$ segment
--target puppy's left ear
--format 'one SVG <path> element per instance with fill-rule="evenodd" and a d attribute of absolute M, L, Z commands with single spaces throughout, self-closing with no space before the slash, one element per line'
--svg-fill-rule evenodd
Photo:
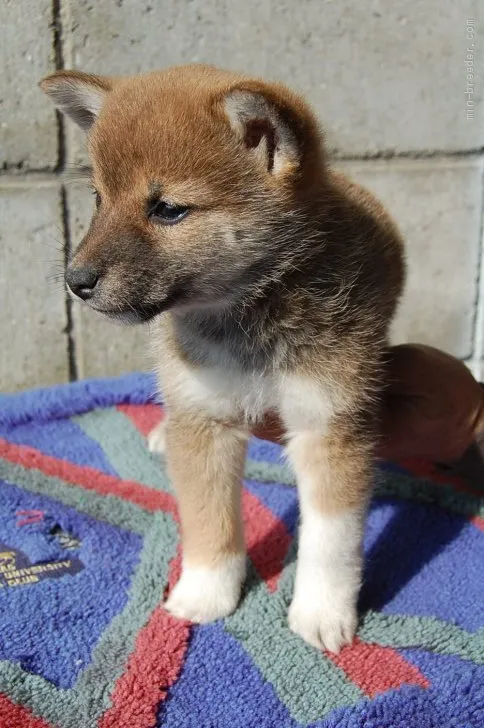
<path fill-rule="evenodd" d="M 302 100 L 283 86 L 276 84 L 267 84 L 257 81 L 248 81 L 233 88 L 223 97 L 224 109 L 233 130 L 249 151 L 267 171 L 274 175 L 285 174 L 295 170 L 301 165 L 305 152 L 312 138 L 316 135 L 314 119 L 311 112 Z"/>
<path fill-rule="evenodd" d="M 106 96 L 112 88 L 112 79 L 102 76 L 93 75 L 76 71 L 59 71 L 41 80 L 39 86 L 50 97 L 59 110 L 70 117 L 83 131 L 88 132 L 99 114 L 104 103 Z"/>

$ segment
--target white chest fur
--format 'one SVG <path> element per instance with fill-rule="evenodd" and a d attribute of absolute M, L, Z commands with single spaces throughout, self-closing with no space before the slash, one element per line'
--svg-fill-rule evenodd
<path fill-rule="evenodd" d="M 249 421 L 254 421 L 262 417 L 263 413 L 270 409 L 277 407 L 278 402 L 276 378 L 267 375 L 253 374 L 245 374 L 228 369 L 216 368 L 204 368 L 190 369 L 183 367 L 179 371 L 174 384 L 177 390 L 176 395 L 187 405 L 198 408 L 217 418 L 237 417 L 241 416 Z"/>
<path fill-rule="evenodd" d="M 276 372 L 272 374 L 243 373 L 219 367 L 213 368 L 189 368 L 178 362 L 177 371 L 170 376 L 169 386 L 179 403 L 186 407 L 199 409 L 216 418 L 242 417 L 248 422 L 254 422 L 261 419 L 267 411 L 276 411 L 280 413 L 288 429 L 293 431 L 310 430 L 326 430 L 328 421 L 343 404 L 340 393 L 324 381 L 320 381 L 294 374 Z"/>

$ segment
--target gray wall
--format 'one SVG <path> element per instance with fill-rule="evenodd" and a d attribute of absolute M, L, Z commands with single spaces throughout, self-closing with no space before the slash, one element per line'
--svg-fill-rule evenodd
<path fill-rule="evenodd" d="M 74 165 L 86 163 L 84 140 L 78 131 L 58 120 L 47 98 L 36 88 L 38 79 L 55 68 L 72 67 L 103 73 L 132 73 L 183 62 L 209 62 L 284 81 L 307 95 L 321 116 L 336 163 L 382 197 L 399 223 L 407 241 L 409 272 L 407 290 L 394 330 L 394 341 L 416 340 L 437 345 L 467 361 L 479 376 L 484 356 L 484 279 L 482 250 L 484 105 L 480 100 L 484 82 L 484 11 L 480 1 L 393 0 L 170 0 L 1 0 L 0 151 L 3 171 L 0 180 L 0 331 L 3 343 L 0 353 L 0 389 L 9 390 L 64 381 L 77 377 L 112 374 L 148 365 L 144 352 L 145 330 L 121 328 L 67 302 L 58 274 L 70 244 L 77 244 L 89 219 L 92 199 L 88 190 L 65 184 L 62 172 Z M 473 64 L 473 118 L 467 118 L 466 74 Z M 474 55 L 466 51 L 474 43 Z"/>

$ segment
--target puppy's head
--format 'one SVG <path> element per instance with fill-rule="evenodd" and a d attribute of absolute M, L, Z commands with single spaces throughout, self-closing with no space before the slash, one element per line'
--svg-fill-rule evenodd
<path fill-rule="evenodd" d="M 42 80 L 41 86 L 59 108 L 88 133 L 95 207 L 91 225 L 68 267 L 66 278 L 70 292 L 105 314 L 134 321 L 144 321 L 170 308 L 224 305 L 267 273 L 291 238 L 287 227 L 297 225 L 297 211 L 303 207 L 322 168 L 322 150 L 317 126 L 311 112 L 301 100 L 285 88 L 203 66 L 187 66 L 131 78 L 108 78 L 72 71 L 61 71 Z"/>

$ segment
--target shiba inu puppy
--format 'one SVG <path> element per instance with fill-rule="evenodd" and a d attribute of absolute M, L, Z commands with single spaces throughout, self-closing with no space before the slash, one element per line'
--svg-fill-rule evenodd
<path fill-rule="evenodd" d="M 384 347 L 404 279 L 403 243 L 393 222 L 372 195 L 329 167 L 319 126 L 306 102 L 283 86 L 196 64 L 130 78 L 111 78 L 72 71 L 57 72 L 40 83 L 57 107 L 87 132 L 96 202 L 92 223 L 66 271 L 69 292 L 103 314 L 132 322 L 149 321 L 167 414 L 166 431 L 157 430 L 150 439 L 154 447 L 166 446 L 167 462 L 179 504 L 183 550 L 183 572 L 165 607 L 177 616 L 201 623 L 223 617 L 237 608 L 246 566 L 240 503 L 240 483 L 250 425 L 269 411 L 279 412 L 287 431 L 287 453 L 297 475 L 301 517 L 295 591 L 288 618 L 291 629 L 312 645 L 335 652 L 353 638 L 357 624 L 356 607 L 362 572 L 362 534 L 371 485 Z"/>

